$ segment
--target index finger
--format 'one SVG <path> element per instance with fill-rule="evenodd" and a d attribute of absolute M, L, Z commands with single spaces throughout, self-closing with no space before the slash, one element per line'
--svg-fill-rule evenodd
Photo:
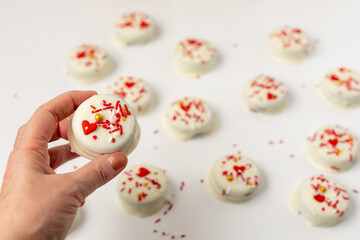
<path fill-rule="evenodd" d="M 38 141 L 43 142 L 47 144 L 51 139 L 55 130 L 56 130 L 58 122 L 64 119 L 73 113 L 81 103 L 93 95 L 98 94 L 94 91 L 69 91 L 58 96 L 46 103 L 39 107 L 28 122 L 24 130 L 23 135 L 23 139 L 31 140 L 26 143 L 31 144 Z"/>

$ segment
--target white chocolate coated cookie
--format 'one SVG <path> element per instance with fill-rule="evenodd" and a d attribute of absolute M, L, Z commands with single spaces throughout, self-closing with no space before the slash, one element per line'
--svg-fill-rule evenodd
<path fill-rule="evenodd" d="M 146 113 L 151 109 L 154 104 L 154 95 L 151 89 L 146 82 L 144 82 L 141 78 L 133 77 L 120 77 L 114 84 L 109 87 L 109 92 L 119 96 L 129 103 L 131 107 L 135 110 L 137 117 Z"/>
<path fill-rule="evenodd" d="M 277 60 L 281 62 L 291 64 L 295 64 L 301 62 L 307 56 L 308 52 L 308 48 L 309 42 L 308 38 L 301 29 L 288 26 L 284 26 L 276 29 L 270 34 L 268 45 L 268 49 L 271 55 Z"/>
<path fill-rule="evenodd" d="M 154 33 L 154 24 L 152 19 L 146 14 L 137 12 L 132 13 L 124 14 L 116 21 L 114 28 L 114 39 L 117 44 L 121 46 L 129 45 L 142 44 L 148 41 L 153 37 Z"/>
<path fill-rule="evenodd" d="M 174 63 L 176 72 L 181 76 L 189 78 L 194 78 L 199 77 L 204 74 L 210 71 L 214 68 L 216 60 L 216 52 L 214 48 L 207 42 L 196 39 L 187 39 L 178 43 L 176 47 L 175 52 Z"/>
<path fill-rule="evenodd" d="M 108 75 L 112 71 L 113 65 L 111 60 L 105 50 L 95 45 L 84 44 L 73 49 L 69 54 L 67 58 L 67 63 L 68 71 L 70 76 L 77 81 L 85 84 L 94 82 L 100 80 Z"/>
<path fill-rule="evenodd" d="M 164 127 L 169 135 L 176 139 L 185 141 L 190 139 L 196 135 L 201 134 L 209 133 L 216 127 L 217 123 L 216 117 L 211 109 L 208 104 L 201 100 L 196 98 L 190 97 L 185 97 L 172 103 L 164 116 L 163 121 Z"/>
<path fill-rule="evenodd" d="M 146 164 L 139 164 L 125 170 L 120 176 L 118 183 L 118 192 L 120 203 L 125 211 L 132 215 L 143 217 L 151 215 L 159 211 L 167 201 L 168 187 L 168 181 L 163 171 L 156 167 Z"/>
<path fill-rule="evenodd" d="M 343 108 L 349 108 L 357 106 L 360 104 L 360 75 L 352 70 L 344 67 L 336 68 L 329 71 L 325 76 L 319 83 L 319 91 L 322 97 L 333 106 Z"/>
<path fill-rule="evenodd" d="M 243 95 L 243 101 L 248 108 L 253 111 L 265 113 L 272 114 L 280 112 L 284 108 L 286 104 L 286 100 L 288 92 L 286 87 L 284 83 L 275 78 L 268 76 L 264 75 L 260 75 L 255 78 L 247 83 L 244 88 Z"/>
<path fill-rule="evenodd" d="M 103 154 L 119 151 L 129 154 L 134 150 L 138 143 L 141 133 L 137 120 L 133 111 L 125 101 L 116 95 L 106 94 L 101 95 L 95 95 L 85 101 L 78 107 L 69 123 L 68 130 L 69 141 L 73 152 L 89 159 L 92 159 Z"/>
<path fill-rule="evenodd" d="M 349 196 L 347 192 L 341 184 L 335 180 L 323 175 L 317 175 L 319 176 L 314 176 L 307 179 L 302 183 L 297 191 L 292 198 L 292 206 L 296 212 L 300 213 L 314 226 L 323 226 L 329 227 L 334 225 L 343 219 L 344 215 L 348 209 L 349 203 Z"/>
<path fill-rule="evenodd" d="M 207 179 L 207 186 L 210 193 L 216 198 L 222 201 L 238 202 L 242 202 L 247 200 L 252 197 L 258 188 L 260 179 L 260 174 L 258 169 L 254 162 L 249 158 L 240 154 L 236 154 L 234 155 L 229 155 L 222 157 L 216 161 L 209 173 Z"/>
<path fill-rule="evenodd" d="M 345 171 L 349 169 L 353 166 L 355 162 L 358 157 L 359 146 L 358 145 L 358 141 L 348 130 L 337 125 L 333 125 L 324 127 L 315 132 L 312 137 L 309 138 L 306 148 L 306 151 L 308 158 L 313 165 L 324 171 L 332 173 L 340 172 Z"/>

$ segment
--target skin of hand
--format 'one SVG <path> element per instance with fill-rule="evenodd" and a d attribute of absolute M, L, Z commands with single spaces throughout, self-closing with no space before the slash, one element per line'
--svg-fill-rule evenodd
<path fill-rule="evenodd" d="M 68 232 L 73 222 L 79 207 L 83 205 L 86 197 L 119 174 L 125 167 L 127 163 L 127 156 L 120 152 L 103 155 L 95 159 L 76 171 L 64 174 L 56 174 L 54 170 L 64 163 L 78 156 L 71 152 L 69 144 L 48 148 L 48 143 L 62 138 L 67 140 L 67 128 L 70 116 L 83 101 L 97 93 L 93 91 L 71 91 L 58 96 L 39 107 L 28 122 L 19 129 L 14 148 L 9 157 L 0 194 L 0 239 L 34 239 L 38 240 L 47 239 L 65 239 Z"/>

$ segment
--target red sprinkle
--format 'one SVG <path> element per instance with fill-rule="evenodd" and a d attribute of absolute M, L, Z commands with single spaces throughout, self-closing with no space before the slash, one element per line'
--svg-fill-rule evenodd
<path fill-rule="evenodd" d="M 199 181 L 202 183 L 204 183 L 204 180 L 202 179 Z"/>
<path fill-rule="evenodd" d="M 358 192 L 359 194 L 359 191 L 355 189 L 353 189 L 353 192 L 357 194 Z"/>
<path fill-rule="evenodd" d="M 157 223 L 161 221 L 161 218 L 157 218 L 159 219 L 155 220 L 155 223 Z"/>
<path fill-rule="evenodd" d="M 182 191 L 183 190 L 185 183 L 184 181 L 181 182 L 180 191 Z"/>

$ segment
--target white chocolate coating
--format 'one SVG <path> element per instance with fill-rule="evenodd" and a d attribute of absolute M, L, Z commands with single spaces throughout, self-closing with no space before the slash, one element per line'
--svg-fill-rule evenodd
<path fill-rule="evenodd" d="M 355 72 L 347 68 L 342 67 L 338 68 L 335 68 L 329 71 L 324 78 L 320 81 L 319 86 L 319 91 L 321 95 L 327 102 L 336 107 L 345 108 L 349 108 L 357 106 L 360 104 L 360 77 L 359 73 Z"/>
<path fill-rule="evenodd" d="M 69 123 L 68 130 L 68 136 L 72 151 L 88 159 L 92 159 L 102 154 L 111 153 L 117 151 L 121 151 L 128 155 L 134 150 L 138 143 L 141 133 L 137 120 L 133 111 L 125 101 L 116 95 L 106 94 L 101 95 L 95 95 L 83 102 L 77 109 Z M 101 115 L 101 119 L 95 117 Z"/>
<path fill-rule="evenodd" d="M 260 75 L 255 78 L 247 83 L 244 88 L 243 93 L 243 101 L 248 108 L 253 111 L 271 114 L 278 113 L 285 108 L 288 91 L 286 87 L 282 82 L 275 78 L 268 76 L 264 75 Z"/>
<path fill-rule="evenodd" d="M 351 168 L 354 164 L 358 156 L 359 147 L 358 145 L 358 141 L 348 130 L 336 125 L 337 126 L 330 126 L 324 127 L 315 132 L 313 136 L 309 139 L 306 147 L 306 151 L 308 158 L 313 165 L 324 171 L 331 173 L 343 172 Z"/>
<path fill-rule="evenodd" d="M 118 192 L 120 203 L 124 210 L 130 214 L 140 217 L 143 217 L 151 215 L 159 211 L 167 202 L 168 186 L 168 181 L 163 171 L 151 165 L 145 164 L 139 164 L 125 170 L 120 176 L 118 182 Z"/>
<path fill-rule="evenodd" d="M 105 50 L 97 46 L 93 45 L 84 44 L 73 49 L 69 54 L 67 60 L 67 64 L 69 75 L 76 80 L 80 82 L 85 84 L 94 82 L 100 80 L 108 75 L 112 70 L 112 62 Z"/>
<path fill-rule="evenodd" d="M 140 44 L 142 44 L 148 41 L 153 37 L 154 33 L 154 24 L 151 18 L 147 14 L 136 12 L 125 14 L 118 18 L 115 24 L 114 29 L 114 39 L 117 44 L 121 46 Z"/>
<path fill-rule="evenodd" d="M 141 78 L 133 77 L 120 77 L 114 84 L 109 87 L 109 92 L 119 96 L 129 103 L 131 107 L 135 110 L 137 116 L 142 115 L 150 111 L 154 104 L 154 95 L 151 89 L 146 82 L 144 82 Z"/>
<path fill-rule="evenodd" d="M 234 155 L 229 155 L 222 157 L 216 161 L 209 173 L 207 179 L 207 186 L 210 193 L 216 198 L 222 201 L 239 202 L 245 201 L 254 196 L 255 193 L 258 188 L 260 177 L 259 171 L 257 167 L 251 159 L 245 156 L 238 154 Z"/>
<path fill-rule="evenodd" d="M 163 120 L 163 124 L 165 129 L 169 135 L 176 139 L 185 141 L 190 139 L 194 137 L 195 135 L 208 133 L 215 129 L 217 124 L 216 117 L 210 107 L 203 101 L 199 99 L 191 97 L 185 97 L 172 103 L 167 112 L 164 116 Z"/>
<path fill-rule="evenodd" d="M 216 52 L 214 48 L 207 42 L 195 39 L 187 39 L 178 43 L 176 47 L 175 52 L 174 63 L 176 72 L 181 76 L 189 78 L 195 78 L 210 71 L 214 68 L 216 60 Z"/>
<path fill-rule="evenodd" d="M 295 64 L 301 62 L 307 56 L 308 52 L 308 47 L 309 41 L 307 36 L 298 28 L 288 26 L 284 26 L 276 29 L 270 34 L 268 45 L 268 49 L 271 55 L 277 60 L 281 62 L 291 64 Z"/>
<path fill-rule="evenodd" d="M 342 185 L 333 179 L 322 175 L 314 176 L 307 179 L 302 183 L 297 191 L 292 198 L 292 206 L 295 211 L 302 214 L 313 226 L 320 226 L 329 227 L 335 225 L 342 219 L 348 208 L 349 204 L 349 195 Z"/>

